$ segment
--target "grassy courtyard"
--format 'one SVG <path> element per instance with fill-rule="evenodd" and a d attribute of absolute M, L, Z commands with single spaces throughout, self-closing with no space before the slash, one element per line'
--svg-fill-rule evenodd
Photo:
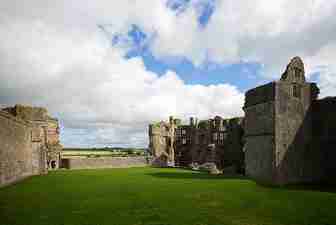
<path fill-rule="evenodd" d="M 336 193 L 289 188 L 272 188 L 260 186 L 249 180 L 243 179 L 226 178 L 221 176 L 212 176 L 185 170 L 173 169 L 141 168 L 133 168 L 131 169 L 117 169 L 95 170 L 63 171 L 52 172 L 45 176 L 33 177 L 14 185 L 0 189 L 0 225 L 7 225 L 101 225 L 105 224 L 114 225 L 138 225 L 142 224 L 151 225 L 204 225 L 208 224 L 249 225 L 336 225 Z"/>

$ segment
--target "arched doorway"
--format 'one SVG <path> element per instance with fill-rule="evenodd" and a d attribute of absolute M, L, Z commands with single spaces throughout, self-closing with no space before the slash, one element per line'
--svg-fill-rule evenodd
<path fill-rule="evenodd" d="M 52 169 L 56 169 L 56 162 L 57 161 L 53 160 L 51 162 L 51 167 Z"/>

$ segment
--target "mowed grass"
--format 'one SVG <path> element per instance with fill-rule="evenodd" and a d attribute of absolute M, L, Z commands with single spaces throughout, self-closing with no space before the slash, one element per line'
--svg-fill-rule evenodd
<path fill-rule="evenodd" d="M 102 225 L 106 224 L 113 225 L 138 225 L 142 224 L 151 225 L 220 225 L 311 225 L 336 225 L 336 193 L 326 192 L 280 188 L 273 188 L 261 186 L 252 181 L 245 179 L 228 178 L 221 176 L 212 176 L 207 174 L 178 169 L 138 168 L 123 169 L 60 171 L 52 172 L 45 176 L 33 177 L 17 184 L 0 189 L 0 224 L 5 225 Z"/>

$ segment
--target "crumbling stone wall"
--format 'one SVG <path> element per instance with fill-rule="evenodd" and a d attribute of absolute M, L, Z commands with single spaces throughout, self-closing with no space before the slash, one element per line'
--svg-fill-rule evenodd
<path fill-rule="evenodd" d="M 232 166 L 236 166 L 237 170 L 241 170 L 244 162 L 243 143 L 242 137 L 243 135 L 243 118 L 226 119 L 216 116 L 215 118 L 198 122 L 196 118 L 190 118 L 190 125 L 174 123 L 174 126 L 163 122 L 150 125 L 149 134 L 151 152 L 153 153 L 155 159 L 159 159 L 155 165 L 160 166 L 168 164 L 161 162 L 169 156 L 167 149 L 168 146 L 173 143 L 175 165 L 177 166 L 186 167 L 193 163 L 202 164 L 210 162 L 216 164 L 218 168 L 222 168 Z M 170 132 L 173 126 L 175 132 Z"/>
<path fill-rule="evenodd" d="M 59 143 L 58 121 L 49 117 L 46 110 L 42 108 L 36 108 L 27 106 L 17 105 L 15 107 L 11 107 L 0 110 L 0 186 L 11 183 L 28 176 L 42 174 L 46 173 L 48 169 L 48 158 L 52 157 L 52 154 L 61 152 L 62 147 Z M 58 166 L 59 158 L 59 153 L 58 156 L 54 164 Z M 57 134 L 53 131 L 57 130 Z"/>
<path fill-rule="evenodd" d="M 17 104 L 13 107 L 4 108 L 3 111 L 6 111 L 12 115 L 20 118 L 27 121 L 45 121 L 49 118 L 47 110 L 45 108 L 37 107 L 26 106 Z"/>
<path fill-rule="evenodd" d="M 148 166 L 147 161 L 145 157 L 141 156 L 138 157 L 109 157 L 87 158 L 76 158 L 62 159 L 64 161 L 65 168 L 72 169 L 89 169 L 110 168 L 120 168 L 139 167 Z"/>
<path fill-rule="evenodd" d="M 174 146 L 175 138 L 175 131 L 176 127 L 179 122 L 180 121 L 170 116 L 168 123 L 162 121 L 158 123 L 152 124 L 149 125 L 149 149 L 153 157 L 152 161 L 152 165 L 157 166 L 163 167 L 168 166 L 175 166 L 175 150 Z"/>
<path fill-rule="evenodd" d="M 41 149 L 41 144 L 35 140 L 38 135 L 39 135 L 40 129 L 29 122 L 14 117 L 8 113 L 0 111 L 0 138 L 1 142 L 0 149 L 0 186 L 6 185 L 28 176 L 40 174 L 45 172 L 44 157 L 43 152 Z"/>
<path fill-rule="evenodd" d="M 191 133 L 191 142 L 188 146 L 192 156 L 192 163 L 203 164 L 209 162 L 215 163 L 217 167 L 222 169 L 228 167 L 235 166 L 237 170 L 241 170 L 243 166 L 244 157 L 243 148 L 243 130 L 242 126 L 243 122 L 243 118 L 224 119 L 218 116 L 213 119 L 209 119 L 206 126 L 198 124 L 194 126 L 193 133 Z M 180 148 L 185 148 L 182 144 Z"/>

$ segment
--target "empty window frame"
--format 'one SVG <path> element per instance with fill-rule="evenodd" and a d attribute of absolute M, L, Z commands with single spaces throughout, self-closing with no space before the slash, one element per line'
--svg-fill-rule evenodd
<path fill-rule="evenodd" d="M 297 98 L 301 98 L 301 89 L 299 85 L 293 85 L 292 89 L 293 97 Z"/>

